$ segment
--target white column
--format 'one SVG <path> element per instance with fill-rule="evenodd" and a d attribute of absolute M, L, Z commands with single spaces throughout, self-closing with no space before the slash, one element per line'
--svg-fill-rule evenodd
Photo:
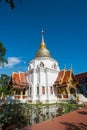
<path fill-rule="evenodd" d="M 46 68 L 46 81 L 45 79 L 46 83 L 46 87 L 45 85 L 46 89 L 45 91 L 46 93 L 46 100 L 49 100 L 48 93 L 49 95 L 48 90 L 49 92 L 48 80 L 48 73 Z"/>
<path fill-rule="evenodd" d="M 23 94 L 23 90 L 21 90 L 20 95 L 20 99 L 22 99 Z"/>
<path fill-rule="evenodd" d="M 33 82 L 31 90 L 32 90 L 32 95 L 31 93 L 32 97 L 32 100 L 35 101 L 36 97 L 36 91 L 37 79 L 37 74 L 35 69 L 33 69 L 33 77 L 32 75 L 33 79 Z"/>

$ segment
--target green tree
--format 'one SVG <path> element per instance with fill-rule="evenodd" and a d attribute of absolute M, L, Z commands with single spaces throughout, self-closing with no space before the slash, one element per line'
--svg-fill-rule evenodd
<path fill-rule="evenodd" d="M 10 94 L 10 92 L 8 88 L 8 83 L 10 79 L 11 78 L 7 75 L 3 74 L 1 74 L 0 79 L 0 96 L 3 91 L 4 95 L 6 95 Z"/>
<path fill-rule="evenodd" d="M 14 9 L 15 7 L 15 5 L 14 0 L 5 0 L 6 3 L 9 4 L 11 9 Z M 24 0 L 20 0 L 21 4 L 23 1 Z M 1 3 L 2 0 L 0 0 Z"/>
<path fill-rule="evenodd" d="M 4 58 L 4 57 L 6 53 L 6 49 L 3 44 L 4 43 L 0 42 L 0 66 L 4 66 L 4 63 L 9 63 L 6 61 L 8 60 Z"/>
<path fill-rule="evenodd" d="M 15 5 L 14 4 L 14 0 L 4 0 L 10 5 L 11 9 L 14 9 Z"/>

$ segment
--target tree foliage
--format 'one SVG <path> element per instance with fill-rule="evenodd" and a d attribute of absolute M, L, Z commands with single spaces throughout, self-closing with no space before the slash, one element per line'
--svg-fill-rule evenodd
<path fill-rule="evenodd" d="M 1 74 L 0 79 L 0 96 L 3 91 L 4 95 L 8 95 L 10 92 L 8 88 L 8 83 L 10 79 L 10 77 L 9 76 L 5 74 Z"/>
<path fill-rule="evenodd" d="M 3 45 L 1 41 L 0 43 L 0 66 L 3 66 L 4 64 L 5 63 L 9 63 L 6 61 L 8 60 L 4 58 L 4 57 L 6 53 L 6 49 Z"/>
<path fill-rule="evenodd" d="M 14 0 L 5 0 L 6 3 L 9 4 L 11 9 L 14 9 L 15 7 L 15 5 Z M 20 0 L 22 4 L 23 1 L 24 0 Z M 1 3 L 2 0 L 0 0 Z"/>
<path fill-rule="evenodd" d="M 10 5 L 11 9 L 14 9 L 15 6 L 14 1 L 15 0 L 4 0 Z"/>

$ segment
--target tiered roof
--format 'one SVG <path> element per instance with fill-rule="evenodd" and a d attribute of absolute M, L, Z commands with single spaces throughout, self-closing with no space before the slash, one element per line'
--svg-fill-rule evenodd
<path fill-rule="evenodd" d="M 68 82 L 73 81 L 71 80 L 77 81 L 76 77 L 73 75 L 72 70 L 73 69 L 67 70 L 63 69 L 65 70 L 60 71 L 57 77 L 55 83 L 54 81 L 54 85 L 58 85 L 63 86 L 67 84 Z"/>
<path fill-rule="evenodd" d="M 26 74 L 23 72 L 17 72 L 19 73 L 13 72 L 12 75 L 12 82 L 13 88 L 18 89 L 22 89 L 29 86 L 29 84 L 26 78 Z"/>

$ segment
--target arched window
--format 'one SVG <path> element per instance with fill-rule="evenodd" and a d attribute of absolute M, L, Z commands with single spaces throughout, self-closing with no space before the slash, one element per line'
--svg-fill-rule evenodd
<path fill-rule="evenodd" d="M 31 65 L 29 65 L 29 69 L 31 69 Z"/>
<path fill-rule="evenodd" d="M 57 69 L 57 66 L 54 62 L 54 69 Z"/>
<path fill-rule="evenodd" d="M 40 64 L 40 67 L 44 67 L 44 63 L 42 61 Z"/>
<path fill-rule="evenodd" d="M 42 86 L 42 94 L 45 94 L 45 88 L 46 87 Z"/>

